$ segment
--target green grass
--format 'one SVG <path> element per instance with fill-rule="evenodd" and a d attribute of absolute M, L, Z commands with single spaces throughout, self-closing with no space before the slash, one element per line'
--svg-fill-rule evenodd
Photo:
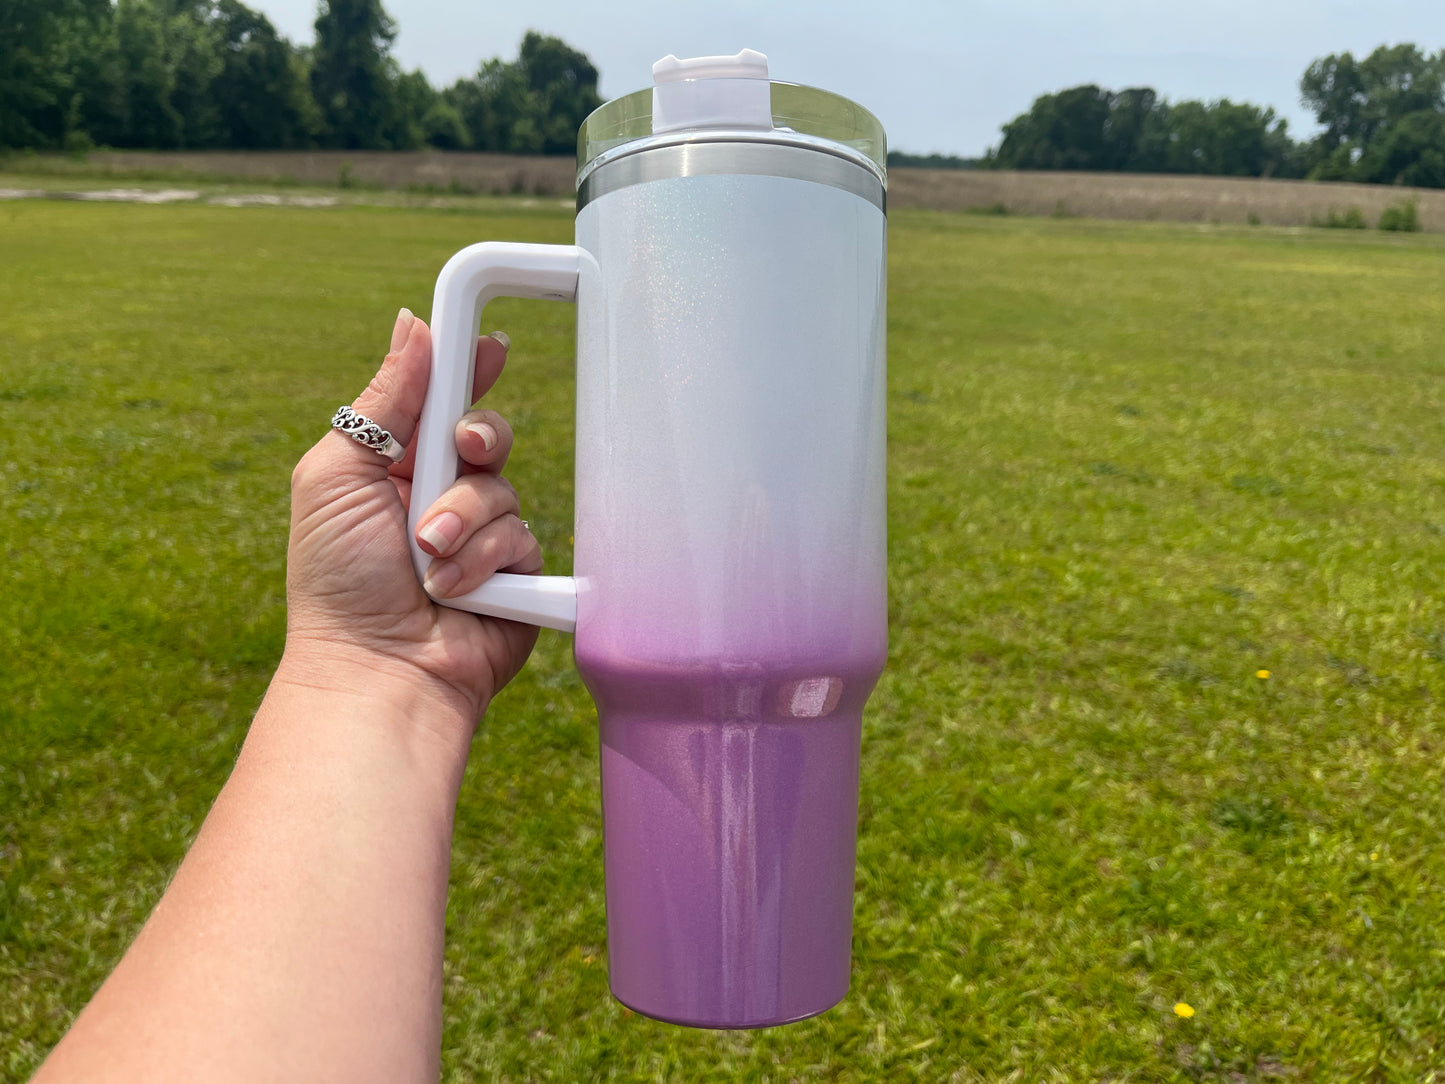
<path fill-rule="evenodd" d="M 891 662 L 866 720 L 853 988 L 843 1005 L 817 1020 L 760 1033 L 689 1032 L 630 1015 L 607 996 L 594 722 L 563 637 L 548 632 L 524 675 L 499 698 L 477 739 L 458 817 L 447 949 L 445 1079 L 1086 1080 L 1429 1079 L 1445 1040 L 1445 794 L 1445 243 L 1422 236 L 1150 226 L 903 212 L 892 216 L 890 283 Z M 282 645 L 284 538 L 289 467 L 373 371 L 398 304 L 428 311 L 432 279 L 449 252 L 476 239 L 568 241 L 566 213 L 491 202 L 467 211 L 0 204 L 0 539 L 7 571 L 0 609 L 0 1078 L 24 1078 L 114 963 L 163 888 L 226 773 Z M 515 359 L 495 398 L 520 434 L 510 473 L 557 569 L 569 563 L 572 310 L 510 301 L 484 318 L 512 333 Z"/>

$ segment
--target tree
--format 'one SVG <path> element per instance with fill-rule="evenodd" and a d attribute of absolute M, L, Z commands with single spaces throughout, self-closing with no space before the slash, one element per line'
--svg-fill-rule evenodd
<path fill-rule="evenodd" d="M 252 149 L 306 147 L 312 142 L 321 122 L 310 93 L 305 66 L 297 49 L 279 35 L 265 16 L 244 6 L 239 0 L 217 0 L 213 9 L 222 65 L 210 88 L 218 107 L 224 146 Z"/>
<path fill-rule="evenodd" d="M 1110 140 L 1106 134 L 1110 113 L 1110 95 L 1096 85 L 1084 85 L 1036 98 L 1030 111 L 1004 126 L 1002 142 L 996 156 L 997 163 L 1001 168 L 1086 170 L 1108 168 Z"/>
<path fill-rule="evenodd" d="M 1187 101 L 1172 104 L 1159 98 L 1152 88 L 1130 88 L 1115 94 L 1089 84 L 1037 98 L 1030 111 L 1004 126 L 1004 141 L 989 161 L 994 166 L 1028 169 L 1070 169 L 1217 174 L 1243 176 L 1300 175 L 1302 168 L 1297 148 L 1288 136 L 1286 123 L 1269 109 L 1223 99 L 1215 102 Z"/>
<path fill-rule="evenodd" d="M 349 149 L 386 148 L 397 127 L 397 107 L 393 69 L 389 62 L 390 49 L 396 33 L 395 25 L 378 0 L 321 0 L 315 25 L 316 41 L 312 58 L 311 87 L 323 124 L 322 139 L 327 145 Z"/>
<path fill-rule="evenodd" d="M 118 0 L 115 21 L 119 60 L 123 74 L 123 90 L 126 106 L 126 127 L 118 145 L 157 148 L 171 148 L 179 146 L 183 121 L 172 101 L 176 83 L 174 66 L 168 45 L 168 20 L 165 12 L 149 0 Z"/>
<path fill-rule="evenodd" d="M 472 138 L 458 109 L 443 96 L 438 95 L 429 106 L 422 119 L 422 131 L 425 145 L 444 150 L 462 150 L 472 146 Z"/>
<path fill-rule="evenodd" d="M 242 0 L 0 0 L 0 147 L 63 147 L 262 148 L 325 145 L 348 148 L 400 149 L 428 145 L 451 149 L 471 147 L 533 153 L 571 153 L 581 120 L 600 104 L 597 69 L 584 54 L 556 38 L 529 31 L 515 61 L 492 60 L 481 65 L 477 76 L 439 93 L 419 70 L 404 74 L 389 53 L 397 30 L 379 0 L 320 0 L 315 49 L 297 49 Z"/>
<path fill-rule="evenodd" d="M 503 151 L 512 149 L 512 127 L 524 108 L 525 92 L 514 66 L 495 58 L 483 63 L 474 77 L 460 80 L 444 92 L 444 98 L 457 112 L 471 140 L 470 146 L 478 150 Z"/>
<path fill-rule="evenodd" d="M 1101 168 L 1117 171 L 1140 170 L 1162 170 L 1167 134 L 1159 124 L 1160 102 L 1153 88 L 1129 88 L 1111 96 L 1109 112 L 1104 127 L 1104 159 Z"/>
<path fill-rule="evenodd" d="M 1184 102 L 1173 108 L 1171 126 L 1177 134 L 1176 151 L 1184 152 L 1174 166 L 1178 171 L 1230 176 L 1267 176 L 1276 173 L 1282 163 L 1276 159 L 1282 149 L 1286 153 L 1289 144 L 1285 122 L 1276 118 L 1272 110 L 1223 99 L 1212 103 Z"/>
<path fill-rule="evenodd" d="M 1445 110 L 1445 50 L 1433 57 L 1421 52 L 1416 45 L 1381 46 L 1359 63 L 1349 52 L 1328 56 L 1312 63 L 1301 78 L 1301 99 L 1325 129 L 1320 139 L 1327 151 L 1351 142 L 1361 148 L 1394 122 L 1413 112 Z"/>
<path fill-rule="evenodd" d="M 578 130 L 587 116 L 602 103 L 597 88 L 599 73 L 587 57 L 557 38 L 528 31 L 523 40 L 518 61 L 531 97 L 530 112 L 541 134 L 541 150 L 545 153 L 571 153 L 575 151 Z"/>
<path fill-rule="evenodd" d="M 393 85 L 395 89 L 395 106 L 391 125 L 386 134 L 387 144 L 393 149 L 413 149 L 425 145 L 425 119 L 440 95 L 429 83 L 420 69 L 403 75 L 393 64 Z"/>
<path fill-rule="evenodd" d="M 1360 73 L 1352 55 L 1348 52 L 1338 55 L 1333 54 L 1313 62 L 1302 76 L 1300 86 L 1302 103 L 1312 111 L 1325 130 L 1318 139 L 1327 152 L 1359 138 L 1366 98 Z"/>
<path fill-rule="evenodd" d="M 1379 47 L 1361 62 L 1348 53 L 1327 56 L 1311 64 L 1300 80 L 1301 98 L 1325 129 L 1310 148 L 1313 161 L 1309 176 L 1324 180 L 1354 180 L 1436 185 L 1434 159 L 1441 151 L 1441 142 L 1430 143 L 1439 129 L 1431 118 L 1445 114 L 1445 49 L 1432 57 L 1412 44 Z"/>
<path fill-rule="evenodd" d="M 108 9 L 103 18 L 73 23 L 53 56 L 55 69 L 69 72 L 72 94 L 66 140 L 71 146 L 124 145 L 129 125 L 129 104 L 127 94 L 127 74 L 121 53 L 114 10 Z"/>
<path fill-rule="evenodd" d="M 1423 53 L 1413 43 L 1390 47 L 1380 46 L 1359 64 L 1359 72 L 1365 100 L 1357 136 L 1362 144 L 1368 144 L 1392 124 L 1410 114 L 1425 111 L 1438 112 L 1445 108 L 1445 52 L 1433 57 Z"/>
<path fill-rule="evenodd" d="M 109 15 L 109 0 L 3 0 L 0 4 L 0 147 L 51 147 L 59 145 L 66 135 L 67 119 L 72 113 L 74 90 L 69 69 L 53 63 L 69 38 Z"/>
<path fill-rule="evenodd" d="M 1369 142 L 1350 173 L 1353 179 L 1369 182 L 1439 188 L 1445 188 L 1445 111 L 1419 110 L 1402 116 Z"/>
<path fill-rule="evenodd" d="M 225 144 L 219 98 L 213 92 L 213 83 L 223 70 L 222 46 L 217 25 L 212 19 L 212 5 L 207 2 L 182 2 L 164 16 L 165 43 L 172 72 L 171 106 L 179 121 L 178 137 L 175 145 L 182 148 L 212 148 Z"/>
<path fill-rule="evenodd" d="M 597 91 L 598 71 L 588 58 L 559 39 L 529 31 L 523 39 L 518 59 L 510 63 L 495 58 L 482 64 L 475 77 L 457 82 L 444 93 L 444 101 L 456 112 L 475 149 L 522 153 L 572 153 L 575 149 L 577 131 L 585 117 L 602 103 Z"/>

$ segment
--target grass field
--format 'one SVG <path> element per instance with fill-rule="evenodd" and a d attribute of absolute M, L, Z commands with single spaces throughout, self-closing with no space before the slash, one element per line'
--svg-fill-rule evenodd
<path fill-rule="evenodd" d="M 891 661 L 866 720 L 852 991 L 841 1007 L 813 1021 L 760 1033 L 689 1032 L 630 1015 L 607 996 L 595 721 L 562 636 L 545 632 L 531 665 L 496 702 L 477 739 L 458 815 L 449 916 L 444 1073 L 446 1080 L 1430 1080 L 1445 1056 L 1445 793 L 1445 246 L 1440 238 L 903 213 L 892 216 L 890 283 Z M 570 240 L 567 212 L 493 200 L 447 211 L 0 203 L 0 540 L 7 570 L 0 605 L 0 1077 L 23 1080 L 114 963 L 159 895 L 224 778 L 282 645 L 284 539 L 290 466 L 373 371 L 398 304 L 428 311 L 432 279 L 449 252 L 474 239 Z M 546 303 L 497 302 L 484 321 L 513 335 L 513 364 L 494 398 L 520 434 L 510 473 L 556 570 L 569 566 L 572 311 Z"/>

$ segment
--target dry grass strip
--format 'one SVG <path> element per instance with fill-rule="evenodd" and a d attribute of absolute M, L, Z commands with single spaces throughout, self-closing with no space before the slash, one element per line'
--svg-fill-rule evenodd
<path fill-rule="evenodd" d="M 890 171 L 889 202 L 894 206 L 1033 215 L 1063 215 L 1105 219 L 1151 220 L 1304 227 L 1357 208 L 1372 227 L 1386 208 L 1410 200 L 1416 201 L 1421 229 L 1445 233 L 1445 191 L 1387 186 L 1246 178 L 1068 172 L 970 171 L 899 169 Z"/>
<path fill-rule="evenodd" d="M 1263 179 L 1096 173 L 898 169 L 890 171 L 889 198 L 891 206 L 1030 215 L 1057 215 L 1112 219 L 1304 226 L 1357 209 L 1371 227 L 1387 207 L 1414 199 L 1423 231 L 1445 232 L 1445 191 L 1384 186 Z M 422 190 L 566 197 L 573 192 L 574 163 L 570 157 L 444 152 L 110 152 L 90 154 L 86 170 L 121 173 L 156 171 L 222 178 Z"/>

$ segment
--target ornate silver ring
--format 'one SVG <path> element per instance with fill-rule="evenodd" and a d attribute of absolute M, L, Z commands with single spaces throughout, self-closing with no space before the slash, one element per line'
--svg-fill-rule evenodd
<path fill-rule="evenodd" d="M 405 455 L 405 449 L 389 432 L 367 417 L 356 412 L 350 406 L 341 406 L 331 420 L 331 426 L 361 444 L 388 457 L 392 462 L 399 462 Z"/>

